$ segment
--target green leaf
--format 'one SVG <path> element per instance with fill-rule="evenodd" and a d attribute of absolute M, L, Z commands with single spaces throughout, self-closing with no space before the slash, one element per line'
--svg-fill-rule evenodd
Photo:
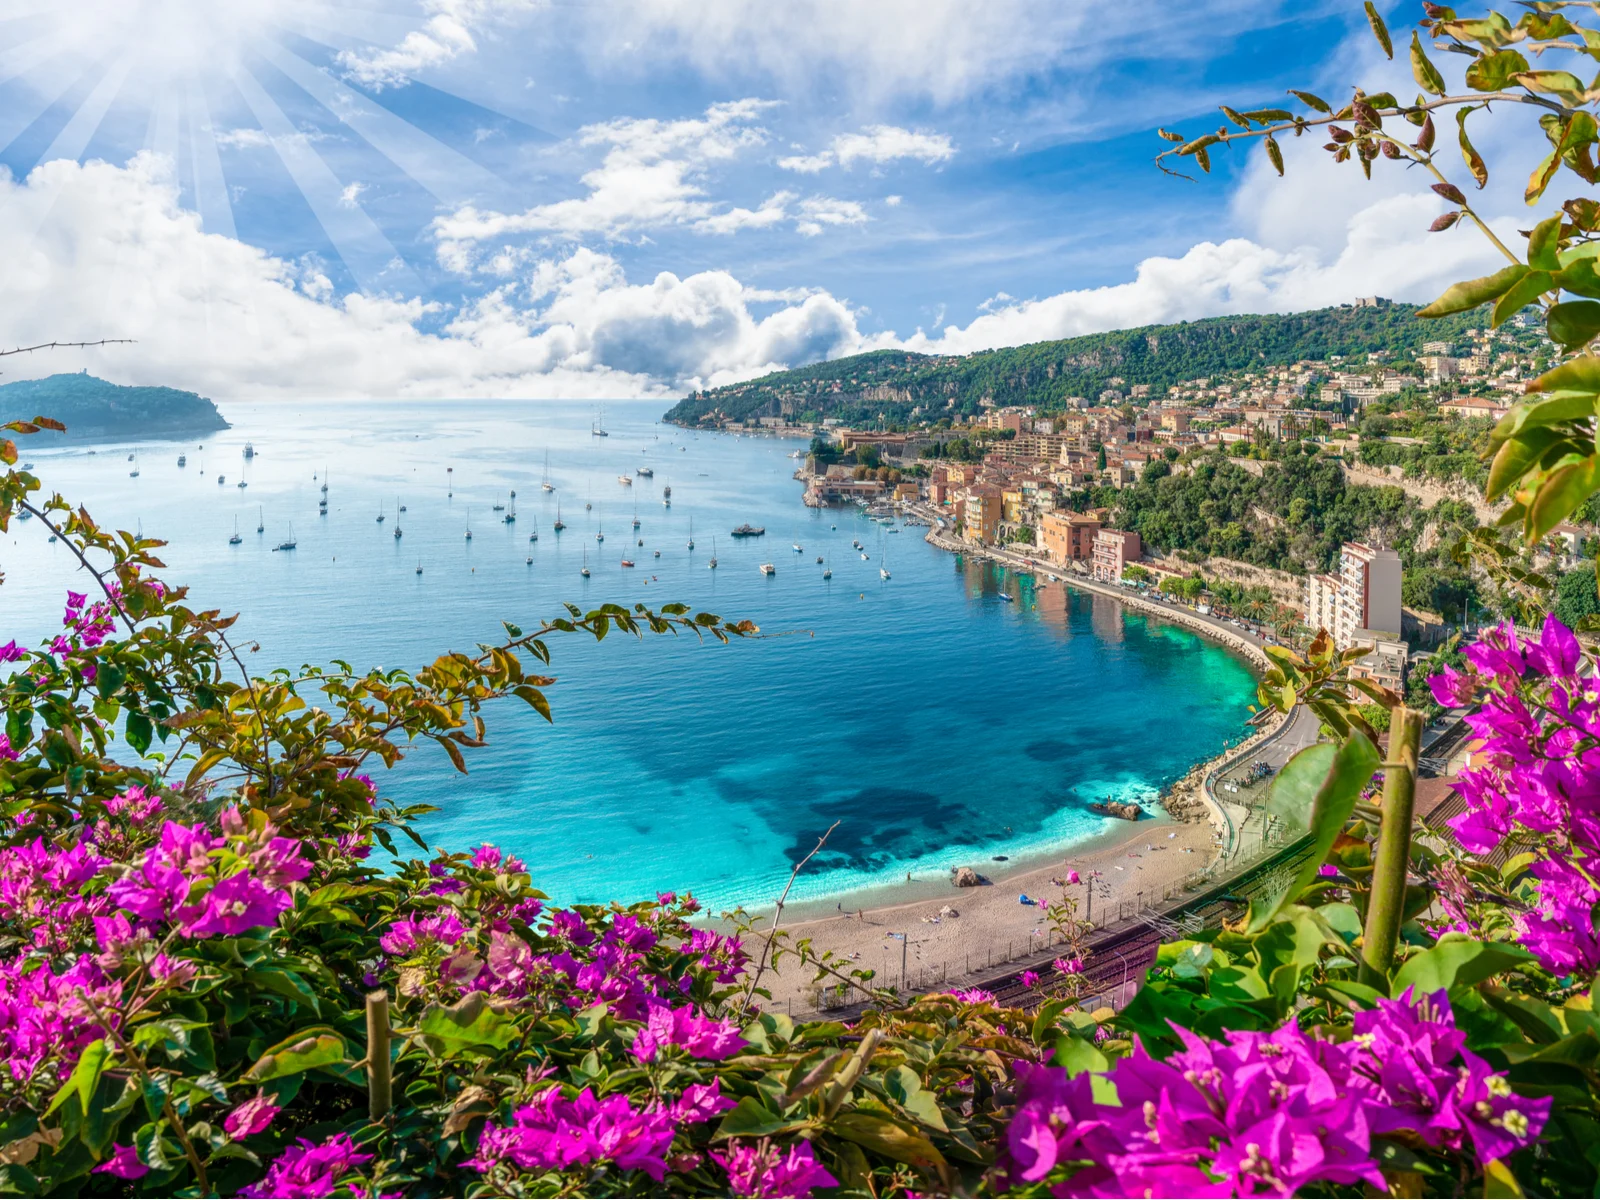
<path fill-rule="evenodd" d="M 860 1109 L 852 1109 L 839 1113 L 830 1124 L 831 1131 L 895 1162 L 904 1162 L 923 1169 L 940 1169 L 946 1164 L 944 1158 L 928 1139 L 916 1131 L 907 1128 L 888 1117 Z"/>
<path fill-rule="evenodd" d="M 152 741 L 153 727 L 148 716 L 135 710 L 129 710 L 125 727 L 125 736 L 131 748 L 141 755 L 147 752 Z"/>
<path fill-rule="evenodd" d="M 1337 747 L 1323 742 L 1300 751 L 1281 769 L 1269 792 L 1268 810 L 1313 834 L 1313 849 L 1285 890 L 1274 897 L 1264 897 L 1252 905 L 1251 929 L 1264 928 L 1315 876 L 1350 816 L 1362 788 L 1368 783 L 1382 760 L 1366 735 L 1356 731 Z"/>
<path fill-rule="evenodd" d="M 91 1101 L 107 1064 L 111 1057 L 111 1049 L 104 1039 L 95 1039 L 81 1051 L 75 1068 L 68 1080 L 57 1093 L 46 1112 L 46 1116 L 55 1111 L 67 1096 L 74 1093 L 79 1097 L 81 1111 L 87 1114 L 90 1110 Z"/>
<path fill-rule="evenodd" d="M 1454 284 L 1432 303 L 1416 314 L 1423 318 L 1436 318 L 1469 310 L 1503 295 L 1530 271 L 1524 264 L 1512 264 L 1488 276 Z"/>
<path fill-rule="evenodd" d="M 1069 1077 L 1074 1077 L 1086 1071 L 1103 1072 L 1109 1069 L 1109 1062 L 1105 1056 L 1090 1040 L 1074 1035 L 1068 1035 L 1057 1039 L 1052 1064 L 1065 1069 Z"/>
<path fill-rule="evenodd" d="M 1496 303 L 1491 318 L 1491 325 L 1497 327 L 1514 316 L 1526 306 L 1536 301 L 1554 286 L 1554 275 L 1549 271 L 1531 270 L 1514 283 Z"/>
<path fill-rule="evenodd" d="M 264 967 L 249 970 L 245 976 L 246 982 L 256 987 L 276 993 L 305 1006 L 315 1015 L 320 1016 L 320 1007 L 316 993 L 298 974 L 275 967 Z"/>
<path fill-rule="evenodd" d="M 1564 261 L 1563 269 L 1555 276 L 1555 283 L 1562 290 L 1587 297 L 1600 299 L 1600 273 L 1592 256 Z M 1568 254 L 1563 251 L 1562 258 L 1568 260 Z M 1600 243 L 1590 243 L 1599 249 Z"/>
<path fill-rule="evenodd" d="M 310 1036 L 299 1035 L 280 1043 L 262 1055 L 244 1075 L 246 1082 L 262 1082 L 339 1064 L 345 1061 L 345 1043 L 341 1037 L 331 1032 L 321 1032 Z"/>
<path fill-rule="evenodd" d="M 1477 91 L 1492 92 L 1504 90 L 1511 82 L 1513 76 L 1528 70 L 1529 63 L 1518 51 L 1507 49 L 1478 56 L 1468 67 L 1465 73 L 1465 81 L 1470 88 Z"/>
<path fill-rule="evenodd" d="M 1547 331 L 1552 340 L 1569 350 L 1585 345 L 1600 333 L 1600 302 L 1592 300 L 1560 302 L 1547 311 Z"/>
<path fill-rule="evenodd" d="M 1047 1000 L 1040 1006 L 1032 1027 L 1032 1037 L 1036 1045 L 1044 1046 L 1046 1038 L 1054 1032 L 1057 1020 L 1062 1012 L 1070 1005 L 1071 1001 L 1064 999 Z"/>
<path fill-rule="evenodd" d="M 1571 390 L 1593 394 L 1600 393 L 1600 356 L 1589 354 L 1571 359 L 1529 382 L 1524 389 L 1529 393 Z"/>
<path fill-rule="evenodd" d="M 1584 102 L 1585 89 L 1583 83 L 1574 75 L 1568 72 L 1551 70 L 1529 71 L 1525 70 L 1517 74 L 1516 82 L 1532 91 L 1556 96 L 1566 106 L 1576 108 Z"/>
<path fill-rule="evenodd" d="M 1525 523 L 1525 539 L 1531 543 L 1542 538 L 1571 514 L 1591 495 L 1600 488 L 1600 456 L 1591 455 L 1583 461 L 1554 470 L 1540 487 L 1528 511 Z"/>
<path fill-rule="evenodd" d="M 1393 58 L 1393 47 L 1390 35 L 1382 18 L 1372 0 L 1366 0 L 1365 9 L 1368 20 L 1374 34 L 1389 60 Z"/>
<path fill-rule="evenodd" d="M 1446 90 L 1443 78 L 1428 58 L 1421 44 L 1417 33 L 1413 32 L 1410 50 L 1410 61 L 1413 74 L 1419 86 L 1427 93 L 1438 96 L 1444 95 Z"/>
<path fill-rule="evenodd" d="M 884 1076 L 885 1089 L 891 1098 L 914 1119 L 926 1126 L 948 1133 L 949 1129 L 934 1094 L 923 1089 L 921 1081 L 916 1072 L 906 1065 L 900 1065 L 890 1069 Z"/>
<path fill-rule="evenodd" d="M 1330 105 L 1319 97 L 1309 92 L 1293 89 L 1289 89 L 1289 93 L 1314 110 L 1321 113 L 1327 114 L 1332 112 Z"/>
<path fill-rule="evenodd" d="M 474 991 L 451 1006 L 429 1005 L 418 1027 L 421 1034 L 438 1047 L 441 1054 L 448 1055 L 470 1046 L 487 1046 L 497 1049 L 506 1049 L 520 1034 L 514 1022 L 491 1008 L 486 993 Z"/>
<path fill-rule="evenodd" d="M 736 1106 L 725 1115 L 715 1136 L 715 1141 L 736 1137 L 764 1137 L 801 1128 L 809 1124 L 809 1119 L 803 1116 L 788 1117 L 767 1108 L 752 1096 L 740 1100 Z"/>
<path fill-rule="evenodd" d="M 1560 233 L 1563 219 L 1559 214 L 1538 223 L 1529 235 L 1528 263 L 1531 268 L 1542 271 L 1554 272 L 1562 269 L 1559 254 Z"/>
<path fill-rule="evenodd" d="M 1464 160 L 1481 190 L 1486 184 L 1488 176 L 1486 164 L 1471 142 L 1466 130 L 1466 120 L 1473 108 L 1461 108 L 1456 111 L 1456 118 L 1458 125 L 1458 139 Z"/>
<path fill-rule="evenodd" d="M 1448 935 L 1437 945 L 1408 959 L 1394 976 L 1393 994 L 1398 995 L 1410 986 L 1419 995 L 1461 986 L 1470 986 L 1503 971 L 1509 970 L 1534 959 L 1530 953 L 1510 943 L 1489 943 L 1453 938 Z"/>

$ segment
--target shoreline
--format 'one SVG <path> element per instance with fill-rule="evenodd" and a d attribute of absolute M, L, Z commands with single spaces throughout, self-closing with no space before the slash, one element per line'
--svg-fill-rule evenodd
<path fill-rule="evenodd" d="M 1052 941 L 1041 906 L 1022 905 L 1021 894 L 1047 903 L 1063 894 L 1055 882 L 1076 869 L 1084 884 L 1064 889 L 1098 928 L 1163 910 L 1208 882 L 1232 849 L 1233 822 L 1208 785 L 1222 767 L 1252 754 L 1289 729 L 1294 716 L 1275 713 L 1248 736 L 1199 761 L 1160 792 L 1162 812 L 1149 819 L 1125 823 L 1112 819 L 1108 827 L 1087 839 L 1044 849 L 1003 863 L 951 862 L 951 868 L 969 866 L 986 878 L 982 887 L 956 887 L 951 876 L 859 889 L 785 904 L 782 928 L 845 961 L 842 965 L 876 969 L 878 982 L 899 982 L 902 961 L 910 982 L 944 984 L 992 970 L 1018 958 L 1036 958 Z M 1170 607 L 1104 584 L 1060 574 L 1061 585 L 1100 595 L 1150 616 L 1167 619 L 1242 655 L 1258 673 L 1271 665 L 1262 647 L 1238 630 L 1183 608 Z M 768 972 L 774 1002 L 805 1011 L 826 1012 L 810 973 Z M 1038 575 L 1050 572 L 989 548 L 953 542 L 931 522 L 924 540 L 940 549 L 987 558 L 1009 569 Z M 748 911 L 772 914 L 770 903 Z"/>

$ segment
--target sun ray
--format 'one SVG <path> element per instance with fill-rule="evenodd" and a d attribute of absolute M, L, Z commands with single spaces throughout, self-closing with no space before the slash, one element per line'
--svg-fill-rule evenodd
<path fill-rule="evenodd" d="M 195 194 L 195 204 L 207 232 L 222 234 L 230 238 L 238 236 L 227 183 L 215 137 L 210 107 L 202 84 L 197 74 L 191 73 L 185 84 L 185 101 L 190 117 L 189 149 Z"/>
<path fill-rule="evenodd" d="M 179 152 L 180 105 L 176 87 L 168 82 L 161 89 L 150 110 L 150 118 L 144 143 L 145 148 L 177 163 Z"/>
<path fill-rule="evenodd" d="M 376 223 L 358 204 L 340 203 L 344 185 L 248 69 L 235 71 L 233 81 L 261 129 L 269 136 L 276 152 L 353 279 L 363 290 L 376 292 L 399 289 L 411 295 L 422 290 L 420 282 Z"/>
<path fill-rule="evenodd" d="M 270 63 L 436 199 L 447 204 L 458 204 L 505 192 L 508 186 L 495 174 L 306 61 L 301 55 L 268 41 L 258 48 Z"/>
<path fill-rule="evenodd" d="M 26 94 L 30 99 L 26 101 L 14 99 L 0 106 L 0 151 L 9 149 L 14 141 L 98 68 L 99 64 L 76 73 L 65 69 L 65 51 L 59 51 L 34 63 L 12 78 L 11 91 Z"/>
<path fill-rule="evenodd" d="M 126 51 L 116 59 L 38 159 L 41 163 L 60 158 L 79 159 L 122 89 L 135 61 L 133 51 Z"/>

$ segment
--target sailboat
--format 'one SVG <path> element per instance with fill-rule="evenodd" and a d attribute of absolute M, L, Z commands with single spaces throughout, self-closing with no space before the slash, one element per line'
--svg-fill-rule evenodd
<path fill-rule="evenodd" d="M 604 428 L 604 410 L 602 405 L 599 409 L 598 419 L 591 427 L 592 436 L 606 437 L 610 436 Z"/>
<path fill-rule="evenodd" d="M 692 517 L 691 515 L 690 522 L 689 538 L 687 544 L 687 549 L 692 550 L 694 549 L 694 544 L 692 528 Z"/>
<path fill-rule="evenodd" d="M 256 452 L 253 447 L 253 444 L 247 441 L 243 451 L 243 457 L 248 460 L 253 458 Z"/>
<path fill-rule="evenodd" d="M 136 478 L 140 476 L 140 472 L 136 456 L 134 455 L 130 455 L 130 460 L 134 462 L 133 468 L 129 473 L 129 477 Z"/>
<path fill-rule="evenodd" d="M 516 522 L 516 515 L 514 497 L 510 503 L 509 509 L 503 519 L 503 523 L 508 525 Z"/>
<path fill-rule="evenodd" d="M 323 474 L 323 481 L 320 490 L 322 494 L 326 495 L 329 489 L 327 480 L 328 476 L 326 468 L 325 467 Z"/>
<path fill-rule="evenodd" d="M 537 542 L 538 538 L 537 530 L 535 529 L 530 535 L 528 539 L 529 543 Z"/>
<path fill-rule="evenodd" d="M 465 540 L 471 540 L 473 535 L 470 526 L 470 507 L 467 510 L 467 526 L 465 530 Z"/>
<path fill-rule="evenodd" d="M 547 449 L 545 457 L 544 472 L 541 485 L 543 491 L 547 493 L 555 491 L 555 489 L 550 479 L 549 470 L 549 453 Z"/>
<path fill-rule="evenodd" d="M 663 490 L 663 497 L 662 502 L 664 507 L 671 508 L 671 494 L 672 490 L 670 485 L 666 485 Z"/>
<path fill-rule="evenodd" d="M 187 462 L 186 455 L 180 454 L 177 461 L 177 466 L 181 469 L 185 467 Z"/>
<path fill-rule="evenodd" d="M 637 498 L 635 501 L 635 509 L 632 524 L 632 528 L 636 530 L 640 528 L 640 522 L 637 511 Z"/>
<path fill-rule="evenodd" d="M 892 577 L 887 565 L 886 547 L 881 555 L 880 576 L 883 581 L 887 581 Z"/>
<path fill-rule="evenodd" d="M 583 554 L 583 565 L 580 573 L 585 578 L 590 578 L 590 570 L 587 564 L 587 552 L 585 547 Z"/>
<path fill-rule="evenodd" d="M 397 512 L 396 525 L 392 535 L 395 540 L 399 540 L 402 536 L 403 531 L 400 522 L 398 514 L 400 511 L 404 511 L 404 506 L 400 505 L 397 497 Z"/>
<path fill-rule="evenodd" d="M 713 539 L 713 553 L 708 564 L 709 569 L 717 569 L 718 561 L 716 554 L 715 541 L 715 536 Z"/>
<path fill-rule="evenodd" d="M 376 522 L 380 524 L 385 521 L 386 517 L 380 502 L 380 511 L 376 518 Z"/>
<path fill-rule="evenodd" d="M 274 552 L 281 551 L 291 551 L 297 548 L 297 542 L 293 532 L 292 521 L 289 524 L 289 535 L 287 539 L 274 548 Z"/>
<path fill-rule="evenodd" d="M 229 540 L 229 545 L 239 545 L 242 541 L 242 537 L 238 530 L 238 521 L 236 515 L 235 522 L 235 529 Z"/>
<path fill-rule="evenodd" d="M 492 505 L 492 511 L 498 512 L 505 511 L 507 506 L 502 503 L 496 503 Z"/>
<path fill-rule="evenodd" d="M 258 506 L 258 525 L 256 531 L 259 534 L 264 533 L 264 507 Z"/>
<path fill-rule="evenodd" d="M 561 515 L 561 508 L 558 501 L 558 512 L 557 517 L 553 525 L 553 530 L 558 533 L 566 527 Z"/>
<path fill-rule="evenodd" d="M 447 498 L 453 497 L 453 467 L 447 467 Z"/>
<path fill-rule="evenodd" d="M 595 537 L 597 542 L 604 542 L 603 527 L 603 518 L 598 524 L 597 531 Z"/>
<path fill-rule="evenodd" d="M 423 573 L 423 567 L 420 558 L 418 564 L 415 570 L 415 574 L 420 575 Z"/>

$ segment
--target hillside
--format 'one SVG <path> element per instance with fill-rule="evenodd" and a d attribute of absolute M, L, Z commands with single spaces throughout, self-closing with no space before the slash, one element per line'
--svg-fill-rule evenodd
<path fill-rule="evenodd" d="M 1427 340 L 1459 341 L 1466 329 L 1485 325 L 1485 316 L 1475 311 L 1436 321 L 1416 320 L 1417 306 L 1389 302 L 1376 307 L 1340 307 L 1295 314 L 1244 315 L 1130 329 L 959 356 L 929 356 L 900 351 L 879 351 L 788 370 L 743 383 L 692 393 L 666 414 L 667 421 L 690 425 L 719 410 L 729 420 L 804 414 L 855 421 L 906 421 L 920 405 L 919 420 L 975 413 L 985 398 L 997 405 L 1021 404 L 1060 409 L 1069 396 L 1095 397 L 1115 380 L 1160 388 L 1198 377 L 1337 355 L 1388 349 L 1397 358 L 1413 357 Z"/>
<path fill-rule="evenodd" d="M 34 444 L 112 440 L 161 439 L 205 434 L 230 428 L 213 403 L 195 393 L 164 387 L 120 386 L 86 374 L 57 374 L 42 379 L 18 381 L 0 386 L 0 422 L 43 415 L 60 421 L 68 427 L 65 435 L 45 431 L 32 438 Z"/>

